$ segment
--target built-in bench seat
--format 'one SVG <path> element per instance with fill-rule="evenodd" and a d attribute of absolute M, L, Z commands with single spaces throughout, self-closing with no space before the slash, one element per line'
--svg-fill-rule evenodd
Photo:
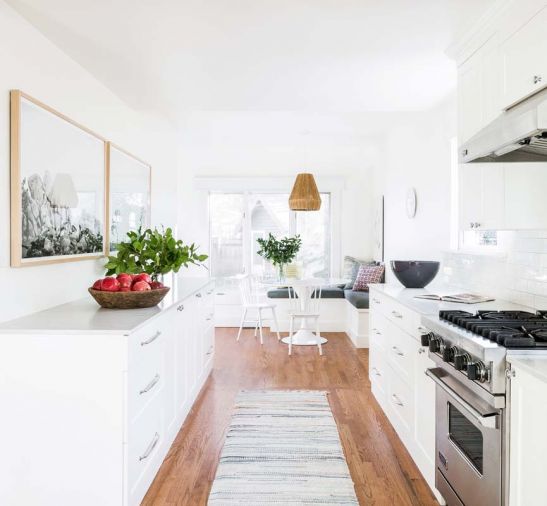
<path fill-rule="evenodd" d="M 321 292 L 321 299 L 345 299 L 358 309 L 368 309 L 369 305 L 369 292 L 361 291 L 355 291 L 351 289 L 344 289 L 337 286 L 324 287 Z M 276 288 L 268 290 L 267 294 L 268 298 L 275 299 L 289 299 L 289 290 L 286 286 L 285 288 Z"/>

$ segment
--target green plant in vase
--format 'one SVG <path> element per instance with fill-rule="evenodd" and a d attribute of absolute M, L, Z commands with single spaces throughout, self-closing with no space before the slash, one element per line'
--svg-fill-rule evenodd
<path fill-rule="evenodd" d="M 259 238 L 257 240 L 260 248 L 257 254 L 269 261 L 278 269 L 280 279 L 284 278 L 284 267 L 295 259 L 301 246 L 302 241 L 299 235 L 278 239 L 272 234 L 270 232 L 267 239 Z"/>
<path fill-rule="evenodd" d="M 190 264 L 201 265 L 209 256 L 197 253 L 198 248 L 195 244 L 187 245 L 174 237 L 170 227 L 161 231 L 149 229 L 127 232 L 127 239 L 117 245 L 117 256 L 109 256 L 105 266 L 108 276 L 124 272 L 134 274 L 146 272 L 155 280 L 170 272 L 178 272 L 182 266 L 186 267 Z"/>

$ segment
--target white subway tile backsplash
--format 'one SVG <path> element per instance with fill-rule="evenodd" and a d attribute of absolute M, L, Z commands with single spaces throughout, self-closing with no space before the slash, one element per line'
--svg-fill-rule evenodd
<path fill-rule="evenodd" d="M 547 230 L 536 230 L 532 231 L 498 232 L 499 237 L 505 253 L 501 255 L 488 255 L 459 252 L 447 252 L 444 256 L 442 275 L 445 282 L 457 287 L 539 309 L 547 309 Z"/>

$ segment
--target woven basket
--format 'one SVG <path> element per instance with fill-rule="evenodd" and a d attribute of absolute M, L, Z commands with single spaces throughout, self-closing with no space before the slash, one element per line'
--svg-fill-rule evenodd
<path fill-rule="evenodd" d="M 91 288 L 87 288 L 90 294 L 101 307 L 109 309 L 124 309 L 147 308 L 152 307 L 160 303 L 170 289 L 169 287 L 162 288 L 146 291 L 113 292 L 101 291 Z"/>

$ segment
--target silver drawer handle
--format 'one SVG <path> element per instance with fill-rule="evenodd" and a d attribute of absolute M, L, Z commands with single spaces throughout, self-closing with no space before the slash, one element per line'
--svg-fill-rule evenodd
<path fill-rule="evenodd" d="M 380 300 L 379 300 L 375 298 L 372 299 L 372 300 L 375 304 L 379 304 L 381 303 Z"/>
<path fill-rule="evenodd" d="M 402 314 L 401 314 L 398 312 L 394 310 L 391 312 L 393 316 L 400 319 L 403 318 Z"/>
<path fill-rule="evenodd" d="M 425 328 L 421 326 L 418 326 L 417 328 L 418 332 L 423 333 L 428 333 L 429 331 Z"/>
<path fill-rule="evenodd" d="M 209 290 L 208 292 L 207 290 L 207 295 L 209 295 L 213 293 L 213 290 Z"/>
<path fill-rule="evenodd" d="M 196 292 L 195 297 L 200 298 L 202 297 L 202 294 L 201 293 L 197 293 Z"/>
<path fill-rule="evenodd" d="M 208 317 L 207 319 L 206 317 L 206 321 L 211 321 L 212 319 L 212 317 Z"/>
<path fill-rule="evenodd" d="M 398 406 L 404 407 L 404 405 L 401 401 L 396 394 L 392 394 L 392 399 L 394 400 L 395 404 L 400 405 Z"/>
<path fill-rule="evenodd" d="M 143 346 L 147 345 L 151 343 L 157 339 L 161 336 L 161 331 L 157 331 L 153 336 L 148 339 L 144 341 L 141 341 L 141 346 Z"/>
<path fill-rule="evenodd" d="M 141 395 L 148 392 L 157 384 L 160 379 L 160 375 L 158 374 L 155 375 L 155 376 L 149 384 L 143 389 L 139 391 L 140 396 Z"/>
<path fill-rule="evenodd" d="M 159 441 L 160 437 L 159 433 L 156 432 L 154 437 L 153 439 L 147 448 L 144 454 L 139 457 L 139 461 L 141 461 L 147 459 L 150 455 L 156 446 Z"/>
<path fill-rule="evenodd" d="M 216 295 L 220 296 L 224 296 L 226 294 L 223 292 L 217 292 Z"/>
<path fill-rule="evenodd" d="M 212 345 L 209 349 L 209 351 L 205 354 L 207 355 L 211 355 L 213 352 L 213 347 Z"/>
<path fill-rule="evenodd" d="M 418 350 L 418 354 L 422 354 L 425 353 L 425 349 L 420 347 Z"/>
<path fill-rule="evenodd" d="M 393 351 L 398 355 L 400 356 L 404 356 L 404 353 L 402 352 L 401 351 L 397 346 L 392 346 Z"/>
<path fill-rule="evenodd" d="M 373 367 L 374 374 L 377 376 L 381 376 L 381 374 L 377 369 L 376 367 Z"/>
<path fill-rule="evenodd" d="M 177 308 L 178 311 L 183 311 L 184 309 L 184 305 L 179 305 Z"/>

